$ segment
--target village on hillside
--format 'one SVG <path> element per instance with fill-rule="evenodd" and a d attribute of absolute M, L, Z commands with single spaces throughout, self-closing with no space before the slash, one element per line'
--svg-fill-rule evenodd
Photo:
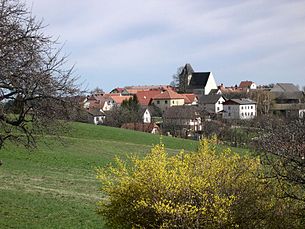
<path fill-rule="evenodd" d="M 98 90 L 87 96 L 79 99 L 82 109 L 86 110 L 88 117 L 88 121 L 97 124 L 118 127 L 152 133 L 157 133 L 175 136 L 197 138 L 201 136 L 205 125 L 212 123 L 218 123 L 220 126 L 228 121 L 241 120 L 252 120 L 257 117 L 263 115 L 276 115 L 280 117 L 291 118 L 301 118 L 305 117 L 305 113 L 304 92 L 292 83 L 286 83 L 278 82 L 268 85 L 256 85 L 255 81 L 249 80 L 240 82 L 234 86 L 227 87 L 223 84 L 217 85 L 216 80 L 211 72 L 195 72 L 190 64 L 186 64 L 181 70 L 176 85 L 131 86 L 119 87 L 112 90 L 108 93 Z M 128 109 L 121 109 L 123 107 Z"/>

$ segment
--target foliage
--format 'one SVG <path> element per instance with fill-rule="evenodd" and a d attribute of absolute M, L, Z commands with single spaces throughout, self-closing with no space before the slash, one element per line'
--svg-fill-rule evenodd
<path fill-rule="evenodd" d="M 263 179 L 263 169 L 258 158 L 242 157 L 228 149 L 218 154 L 215 152 L 215 140 L 201 140 L 197 153 L 188 153 L 182 152 L 174 156 L 168 156 L 162 144 L 156 145 L 146 157 L 142 160 L 135 157 L 131 157 L 131 165 L 117 158 L 115 166 L 111 165 L 107 168 L 101 168 L 97 170 L 97 177 L 101 184 L 101 190 L 104 195 L 103 199 L 98 204 L 98 211 L 105 219 L 109 226 L 116 228 L 232 228 L 236 227 L 245 228 L 274 228 L 297 227 L 301 225 L 292 213 L 293 207 L 289 200 L 275 198 L 281 192 L 273 179 Z M 278 223 L 278 218 L 282 219 Z"/>
<path fill-rule="evenodd" d="M 123 101 L 121 105 L 122 106 L 115 107 L 111 110 L 108 113 L 105 120 L 105 124 L 109 126 L 116 127 L 120 127 L 125 123 L 136 123 L 141 122 L 142 117 L 140 106 L 137 98 L 136 96 Z"/>
<path fill-rule="evenodd" d="M 17 0 L 0 0 L 0 102 L 6 105 L 0 107 L 0 130 L 0 149 L 3 145 L 5 140 L 10 140 L 30 146 L 35 145 L 35 136 L 47 130 L 53 131 L 57 128 L 51 128 L 58 118 L 63 118 L 67 116 L 68 106 L 69 104 L 65 98 L 76 94 L 78 90 L 75 84 L 76 79 L 72 77 L 72 68 L 65 69 L 66 62 L 66 58 L 60 55 L 60 49 L 56 48 L 57 43 L 43 33 L 43 27 L 42 22 L 36 20 L 21 1 Z"/>
<path fill-rule="evenodd" d="M 132 96 L 134 97 L 130 97 L 128 100 L 124 100 L 121 105 L 122 107 L 127 109 L 132 112 L 138 112 L 140 108 L 140 107 L 137 96 Z"/>

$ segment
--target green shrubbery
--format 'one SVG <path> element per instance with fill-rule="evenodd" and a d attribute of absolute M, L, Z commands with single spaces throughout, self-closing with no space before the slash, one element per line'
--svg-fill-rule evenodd
<path fill-rule="evenodd" d="M 100 213 L 106 220 L 110 227 L 119 228 L 232 228 L 236 227 L 243 228 L 284 228 L 301 227 L 302 222 L 294 213 L 298 211 L 299 207 L 293 200 L 280 198 L 283 194 L 277 182 L 271 178 L 264 178 L 264 169 L 259 159 L 248 156 L 242 157 L 228 149 L 220 153 L 216 152 L 213 140 L 204 140 L 199 144 L 198 152 L 190 153 L 181 152 L 174 156 L 168 156 L 163 145 L 156 145 L 144 159 L 133 157 L 128 165 L 120 159 L 115 160 L 117 165 L 102 169 L 98 169 L 98 177 L 104 197 L 98 204 Z"/>

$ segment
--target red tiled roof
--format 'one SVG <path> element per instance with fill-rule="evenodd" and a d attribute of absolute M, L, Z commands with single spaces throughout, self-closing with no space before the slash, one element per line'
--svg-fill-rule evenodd
<path fill-rule="evenodd" d="M 177 93 L 172 90 L 169 90 L 162 92 L 158 95 L 153 98 L 155 101 L 155 99 L 159 100 L 172 99 L 185 99 L 185 97 Z"/>
<path fill-rule="evenodd" d="M 241 88 L 246 88 L 250 87 L 253 83 L 252 81 L 241 81 L 240 85 L 238 86 Z"/>
<path fill-rule="evenodd" d="M 149 91 L 138 91 L 136 94 L 138 100 L 140 105 L 145 106 L 149 105 L 150 102 L 153 98 L 161 93 L 161 90 L 151 90 Z"/>
<path fill-rule="evenodd" d="M 196 97 L 196 95 L 194 94 L 182 94 L 180 95 L 184 96 L 185 102 L 185 104 L 189 104 L 193 103 Z"/>
<path fill-rule="evenodd" d="M 127 100 L 133 97 L 131 96 L 126 96 L 118 95 L 114 95 L 110 94 L 110 97 L 116 102 L 114 103 L 120 104 L 125 100 Z"/>

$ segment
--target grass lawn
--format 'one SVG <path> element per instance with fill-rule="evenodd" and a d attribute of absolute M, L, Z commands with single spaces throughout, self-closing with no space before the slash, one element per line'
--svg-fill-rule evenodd
<path fill-rule="evenodd" d="M 30 151 L 12 144 L 7 144 L 0 152 L 0 158 L 4 163 L 0 168 L 0 228 L 103 228 L 103 221 L 95 212 L 96 203 L 101 196 L 98 190 L 98 184 L 95 178 L 95 167 L 104 166 L 113 160 L 116 155 L 123 157 L 131 153 L 143 155 L 148 152 L 152 145 L 160 143 L 160 136 L 156 136 L 139 132 L 100 126 L 78 123 L 72 123 L 70 133 L 62 136 L 62 142 L 50 136 L 42 138 L 37 149 Z M 168 149 L 168 153 L 174 153 L 181 149 L 188 151 L 195 150 L 198 142 L 187 140 L 162 136 L 162 141 Z"/>

